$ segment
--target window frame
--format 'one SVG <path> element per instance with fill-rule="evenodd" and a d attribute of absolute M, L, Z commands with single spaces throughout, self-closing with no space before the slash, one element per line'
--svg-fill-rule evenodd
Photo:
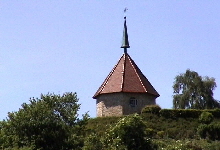
<path fill-rule="evenodd" d="M 135 97 L 131 97 L 129 100 L 129 103 L 130 107 L 136 107 L 137 105 L 137 99 Z"/>

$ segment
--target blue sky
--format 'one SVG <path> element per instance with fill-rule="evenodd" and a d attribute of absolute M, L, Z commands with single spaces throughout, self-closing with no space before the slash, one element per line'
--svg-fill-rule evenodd
<path fill-rule="evenodd" d="M 9 0 L 2 0 L 0 3 L 0 120 L 7 118 L 7 112 L 17 111 L 24 102 L 28 103 L 30 97 L 40 97 L 41 93 L 46 94 L 50 92 L 57 94 L 61 94 L 65 92 L 77 92 L 81 105 L 80 114 L 88 111 L 91 117 L 96 117 L 96 107 L 95 100 L 91 98 L 123 53 L 123 49 L 120 48 L 122 39 L 124 8 L 128 7 L 127 18 L 127 22 L 130 46 L 128 52 L 133 59 L 161 96 L 157 99 L 157 103 L 163 108 L 172 108 L 172 98 L 173 92 L 172 87 L 175 76 L 186 71 L 187 68 L 197 72 L 202 76 L 214 77 L 218 85 L 220 82 L 220 71 L 219 67 L 220 59 L 220 1 L 196 1 L 186 0 L 146 1 L 142 0 L 136 1 L 111 0 L 107 1 L 100 1 L 58 0 L 54 1 L 48 0 Z M 220 89 L 218 86 L 214 93 L 214 98 L 220 100 Z"/>

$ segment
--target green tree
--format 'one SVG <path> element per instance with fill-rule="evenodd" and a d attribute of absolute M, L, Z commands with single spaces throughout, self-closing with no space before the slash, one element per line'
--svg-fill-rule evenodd
<path fill-rule="evenodd" d="M 176 109 L 208 109 L 219 108 L 220 106 L 219 102 L 213 98 L 213 91 L 216 87 L 216 83 L 214 78 L 206 77 L 202 77 L 196 72 L 188 69 L 184 74 L 176 75 L 173 87 L 174 92 L 173 99 L 173 107 Z"/>
<path fill-rule="evenodd" d="M 24 103 L 19 111 L 15 112 L 9 113 L 6 121 L 2 124 L 1 133 L 4 133 L 4 140 L 5 146 L 22 147 L 28 146 L 29 147 L 34 147 L 33 149 L 53 150 L 56 149 L 62 150 L 71 149 L 77 150 L 82 148 L 85 128 L 88 118 L 87 114 L 83 115 L 82 119 L 78 119 L 78 111 L 80 107 L 76 93 L 66 93 L 62 95 L 50 94 L 45 95 L 41 95 L 41 98 L 30 98 L 30 104 Z"/>

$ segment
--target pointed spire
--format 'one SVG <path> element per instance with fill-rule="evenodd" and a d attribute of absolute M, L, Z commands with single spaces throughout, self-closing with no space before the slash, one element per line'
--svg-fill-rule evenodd
<path fill-rule="evenodd" d="M 127 48 L 130 48 L 128 38 L 127 28 L 126 21 L 126 15 L 124 18 L 124 26 L 123 37 L 122 44 L 121 48 L 124 48 L 124 52 L 127 53 Z"/>

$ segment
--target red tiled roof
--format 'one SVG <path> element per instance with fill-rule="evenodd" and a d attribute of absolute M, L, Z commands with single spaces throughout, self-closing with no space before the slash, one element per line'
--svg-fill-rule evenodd
<path fill-rule="evenodd" d="M 142 93 L 148 93 L 158 97 L 160 96 L 156 90 L 154 88 L 135 63 L 127 53 L 123 54 L 123 55 L 115 66 L 104 81 L 102 85 L 99 88 L 93 97 L 93 98 L 97 98 L 99 95 L 108 93 L 123 92 Z"/>

